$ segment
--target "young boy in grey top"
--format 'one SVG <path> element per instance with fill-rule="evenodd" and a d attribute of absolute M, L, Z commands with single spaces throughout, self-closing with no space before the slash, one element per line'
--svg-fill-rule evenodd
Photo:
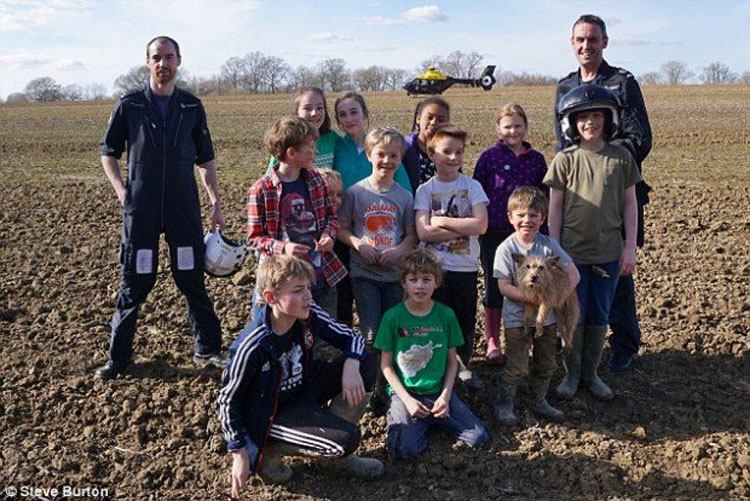
<path fill-rule="evenodd" d="M 493 276 L 498 279 L 499 290 L 504 297 L 502 312 L 504 330 L 506 338 L 506 366 L 503 374 L 499 398 L 494 410 L 496 418 L 504 425 L 513 425 L 517 422 L 514 412 L 514 400 L 518 384 L 529 374 L 528 354 L 531 342 L 533 350 L 533 365 L 530 381 L 535 413 L 557 422 L 564 420 L 564 413 L 550 405 L 546 400 L 551 377 L 556 369 L 556 356 L 557 340 L 554 313 L 550 312 L 544 323 L 544 330 L 531 338 L 524 331 L 522 318 L 526 303 L 534 304 L 532 299 L 519 290 L 517 267 L 512 254 L 528 255 L 559 256 L 558 266 L 567 273 L 569 281 L 568 294 L 574 293 L 580 278 L 576 267 L 572 265 L 572 260 L 557 242 L 538 232 L 547 215 L 547 198 L 538 188 L 525 186 L 515 189 L 508 200 L 508 218 L 516 231 L 498 247 L 495 255 Z"/>

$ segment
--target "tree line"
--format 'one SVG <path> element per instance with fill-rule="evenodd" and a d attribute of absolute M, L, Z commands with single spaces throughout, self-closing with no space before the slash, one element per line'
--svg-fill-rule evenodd
<path fill-rule="evenodd" d="M 331 93 L 349 89 L 363 91 L 397 91 L 411 75 L 407 70 L 376 65 L 350 70 L 342 58 L 326 59 L 313 66 L 301 65 L 293 68 L 282 58 L 255 51 L 241 56 L 230 57 L 221 66 L 218 74 L 207 76 L 193 76 L 186 70 L 181 68 L 178 74 L 178 85 L 200 95 L 216 94 L 289 92 L 307 86 L 318 86 Z M 133 67 L 114 81 L 114 94 L 110 95 L 103 83 L 84 86 L 74 84 L 63 86 L 50 77 L 36 78 L 27 83 L 23 91 L 8 95 L 7 102 L 30 101 L 70 101 L 106 99 L 119 96 L 141 87 L 148 77 L 149 71 L 145 64 Z M 422 61 L 414 72 L 421 73 L 433 66 L 451 77 L 468 78 L 478 76 L 485 64 L 483 56 L 477 52 L 465 52 L 457 50 L 445 55 L 434 55 Z M 689 83 L 696 75 L 684 61 L 672 60 L 662 64 L 659 71 L 646 72 L 638 77 L 643 85 L 667 84 L 678 85 Z M 739 74 L 732 71 L 726 64 L 716 61 L 700 69 L 697 75 L 700 82 L 707 84 L 750 83 L 750 71 Z M 534 73 L 502 71 L 498 68 L 495 75 L 500 86 L 521 86 L 554 85 L 558 80 L 554 76 Z"/>

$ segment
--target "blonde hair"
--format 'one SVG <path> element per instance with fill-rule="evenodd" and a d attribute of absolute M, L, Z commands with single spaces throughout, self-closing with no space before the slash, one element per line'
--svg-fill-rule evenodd
<path fill-rule="evenodd" d="M 520 116 L 523 120 L 526 126 L 528 127 L 528 119 L 526 113 L 521 105 L 515 102 L 511 102 L 501 106 L 497 110 L 495 116 L 495 125 L 499 125 L 501 119 L 507 116 Z"/>
<path fill-rule="evenodd" d="M 454 138 L 460 140 L 465 146 L 468 135 L 467 132 L 450 123 L 445 123 L 438 125 L 433 134 L 428 141 L 427 148 L 429 153 L 434 153 L 436 144 L 442 139 L 446 137 Z"/>
<path fill-rule="evenodd" d="M 442 283 L 443 269 L 438 259 L 433 252 L 424 248 L 416 248 L 408 253 L 404 258 L 398 270 L 398 274 L 400 282 L 405 282 L 408 275 L 425 274 L 431 274 L 435 279 L 437 287 Z"/>
<path fill-rule="evenodd" d="M 282 287 L 294 278 L 301 277 L 308 279 L 310 283 L 314 283 L 316 279 L 316 274 L 314 268 L 310 264 L 303 260 L 293 256 L 283 254 L 276 256 L 270 256 L 262 261 L 257 270 L 257 285 L 260 292 L 271 291 L 275 293 Z"/>
<path fill-rule="evenodd" d="M 365 141 L 365 152 L 368 157 L 374 147 L 381 145 L 385 146 L 395 142 L 399 145 L 402 158 L 406 149 L 406 144 L 403 135 L 396 129 L 392 127 L 378 127 L 367 134 Z"/>
<path fill-rule="evenodd" d="M 531 186 L 522 186 L 515 189 L 511 194 L 508 200 L 508 214 L 516 210 L 531 209 L 536 210 L 546 217 L 548 210 L 548 200 L 544 193 L 538 188 Z"/>
<path fill-rule="evenodd" d="M 291 147 L 297 150 L 308 141 L 316 141 L 319 137 L 319 133 L 317 129 L 307 121 L 298 117 L 282 117 L 271 126 L 266 132 L 264 136 L 264 143 L 268 153 L 281 162 L 286 160 L 286 150 Z"/>

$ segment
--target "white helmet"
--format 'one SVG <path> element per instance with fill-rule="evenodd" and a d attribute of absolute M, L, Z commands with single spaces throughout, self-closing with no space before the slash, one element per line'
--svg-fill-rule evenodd
<path fill-rule="evenodd" d="M 248 253 L 248 251 L 245 245 L 236 243 L 226 239 L 217 228 L 207 233 L 204 238 L 205 249 L 204 270 L 210 275 L 216 277 L 228 277 L 232 275 L 241 268 Z"/>

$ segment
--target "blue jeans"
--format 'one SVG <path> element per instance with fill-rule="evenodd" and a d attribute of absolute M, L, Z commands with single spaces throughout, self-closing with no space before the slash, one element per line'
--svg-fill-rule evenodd
<path fill-rule="evenodd" d="M 581 278 L 576 289 L 581 309 L 580 324 L 586 326 L 593 326 L 606 327 L 609 322 L 610 311 L 618 281 L 619 267 L 619 261 L 615 261 L 607 263 L 594 265 L 582 265 L 575 263 Z M 605 272 L 609 277 L 602 277 L 600 272 L 593 271 L 594 266 Z"/>
<path fill-rule="evenodd" d="M 449 416 L 442 418 L 436 418 L 432 416 L 425 418 L 418 418 L 410 416 L 403 402 L 395 393 L 391 397 L 391 404 L 387 415 L 388 429 L 386 443 L 389 452 L 395 457 L 405 459 L 416 457 L 426 449 L 428 443 L 427 432 L 432 426 L 436 426 L 446 431 L 452 436 L 472 447 L 476 447 L 485 443 L 489 438 L 488 430 L 482 421 L 452 392 L 449 404 Z M 428 395 L 419 395 L 409 394 L 430 409 L 440 394 Z"/>
<path fill-rule="evenodd" d="M 369 344 L 373 342 L 378 330 L 382 316 L 389 309 L 403 300 L 403 290 L 400 282 L 383 282 L 361 277 L 353 277 L 352 286 L 358 312 L 361 332 Z"/>
<path fill-rule="evenodd" d="M 613 354 L 633 355 L 638 352 L 641 342 L 641 332 L 637 315 L 633 275 L 620 276 L 610 311 L 609 322 L 613 334 L 610 340 Z"/>

